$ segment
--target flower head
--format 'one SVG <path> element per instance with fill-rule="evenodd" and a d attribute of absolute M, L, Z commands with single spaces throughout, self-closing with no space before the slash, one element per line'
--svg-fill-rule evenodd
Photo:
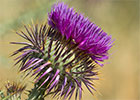
<path fill-rule="evenodd" d="M 73 42 L 78 45 L 79 49 L 83 50 L 84 51 L 89 54 L 92 59 L 97 62 L 99 61 L 103 61 L 102 62 L 107 59 L 108 59 L 108 51 L 112 46 L 113 40 L 112 42 L 111 36 L 109 36 L 102 30 L 98 26 L 91 22 L 90 21 L 89 19 L 84 17 L 83 15 L 76 12 L 75 12 L 73 8 L 68 8 L 68 6 L 63 3 L 58 3 L 53 6 L 51 13 L 49 13 L 49 25 L 53 28 L 57 30 L 64 36 L 66 36 L 66 39 L 72 39 L 76 42 Z"/>
<path fill-rule="evenodd" d="M 72 8 L 68 8 L 68 6 L 63 3 L 59 3 L 54 5 L 52 9 L 51 13 L 49 13 L 49 27 L 46 23 L 39 26 L 38 24 L 34 24 L 31 26 L 24 26 L 26 31 L 25 32 L 21 31 L 16 33 L 23 38 L 29 42 L 10 42 L 13 44 L 21 44 L 25 46 L 15 51 L 12 56 L 17 55 L 15 54 L 22 53 L 14 60 L 17 60 L 16 64 L 21 63 L 20 70 L 25 72 L 27 77 L 28 75 L 35 76 L 35 83 L 37 88 L 45 90 L 47 95 L 52 94 L 56 97 L 60 98 L 62 96 L 64 100 L 69 97 L 69 100 L 74 93 L 75 90 L 76 92 L 75 98 L 77 99 L 79 93 L 79 100 L 81 100 L 82 94 L 82 82 L 86 86 L 89 91 L 93 94 L 92 90 L 96 90 L 92 81 L 98 80 L 98 69 L 95 62 L 98 61 L 103 61 L 108 58 L 108 51 L 112 45 L 112 41 L 110 36 L 109 36 L 104 32 L 97 26 L 89 21 L 88 18 L 84 18 L 83 15 L 76 13 Z M 39 99 L 39 96 L 37 97 L 34 98 Z M 39 92 L 43 95 L 44 93 Z"/>

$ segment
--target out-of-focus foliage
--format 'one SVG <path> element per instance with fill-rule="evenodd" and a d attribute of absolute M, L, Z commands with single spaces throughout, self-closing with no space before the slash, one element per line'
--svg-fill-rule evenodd
<path fill-rule="evenodd" d="M 1 8 L 3 8 L 0 11 L 1 11 L 0 26 L 0 36 L 6 34 L 4 33 L 9 33 L 9 30 L 15 29 L 19 28 L 22 24 L 22 23 L 26 24 L 32 21 L 31 20 L 31 19 L 41 21 L 39 20 L 45 19 L 46 22 L 47 18 L 47 14 L 48 15 L 47 13 L 50 11 L 51 5 L 55 2 L 57 1 L 55 0 L 8 0 L 4 1 L 6 0 L 1 0 L 0 3 L 3 4 Z"/>

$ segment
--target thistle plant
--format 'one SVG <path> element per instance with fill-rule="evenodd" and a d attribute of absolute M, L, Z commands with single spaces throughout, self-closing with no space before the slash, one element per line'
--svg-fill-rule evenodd
<path fill-rule="evenodd" d="M 13 44 L 19 44 L 24 46 L 14 52 L 12 56 L 20 54 L 16 59 L 16 64 L 20 63 L 20 72 L 25 73 L 25 77 L 29 76 L 34 78 L 34 88 L 29 91 L 28 100 L 43 100 L 48 95 L 52 95 L 60 100 L 62 98 L 63 100 L 68 99 L 70 100 L 73 94 L 75 94 L 75 99 L 81 100 L 82 96 L 82 84 L 84 84 L 90 92 L 94 95 L 93 91 L 96 91 L 93 81 L 99 80 L 98 75 L 98 69 L 101 68 L 97 65 L 103 65 L 104 60 L 108 59 L 109 56 L 108 51 L 113 45 L 113 41 L 110 36 L 95 24 L 91 22 L 88 18 L 86 18 L 81 14 L 77 13 L 73 8 L 69 8 L 65 3 L 60 2 L 55 4 L 54 4 L 50 13 L 48 13 L 48 22 L 44 24 L 38 25 L 40 24 L 24 25 L 25 31 L 16 32 L 20 37 L 24 38 L 27 42 L 10 42 Z"/>
<path fill-rule="evenodd" d="M 5 90 L 4 92 L 1 88 L 0 91 L 0 100 L 21 100 L 21 96 L 24 91 L 26 87 L 26 85 L 22 85 L 21 83 L 14 82 L 10 82 L 8 81 L 5 85 L 5 89 L 3 90 Z"/>

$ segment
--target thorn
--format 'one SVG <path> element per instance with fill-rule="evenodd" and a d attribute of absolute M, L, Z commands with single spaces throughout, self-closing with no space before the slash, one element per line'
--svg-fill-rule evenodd
<path fill-rule="evenodd" d="M 34 22 L 32 18 L 31 17 L 31 22 L 33 26 L 34 24 Z"/>

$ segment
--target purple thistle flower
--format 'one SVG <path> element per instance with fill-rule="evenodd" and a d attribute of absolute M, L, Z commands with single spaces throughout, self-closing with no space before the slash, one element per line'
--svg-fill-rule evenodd
<path fill-rule="evenodd" d="M 20 71 L 24 71 L 27 75 L 25 77 L 29 75 L 31 76 L 35 76 L 35 91 L 39 94 L 33 95 L 35 100 L 40 100 L 45 95 L 53 94 L 53 97 L 61 98 L 70 100 L 75 90 L 76 92 L 75 99 L 77 99 L 79 94 L 79 100 L 81 100 L 82 96 L 82 82 L 86 86 L 89 91 L 93 94 L 92 90 L 97 91 L 94 87 L 93 81 L 98 79 L 97 74 L 98 76 L 97 64 L 99 61 L 103 61 L 108 58 L 108 50 L 112 47 L 112 42 L 111 37 L 104 32 L 97 26 L 89 21 L 88 18 L 84 18 L 83 15 L 76 13 L 72 8 L 68 8 L 68 6 L 63 3 L 59 3 L 54 5 L 52 9 L 51 13 L 49 13 L 49 26 L 45 24 L 40 25 L 36 24 L 35 26 L 33 23 L 32 27 L 24 26 L 26 31 L 26 32 L 21 31 L 16 33 L 30 43 L 22 42 L 10 42 L 13 44 L 17 44 L 24 45 L 23 47 L 15 51 L 12 55 L 13 56 L 19 53 L 22 53 L 15 60 L 17 61 L 16 64 L 20 63 Z M 38 92 L 38 88 L 39 90 L 41 92 Z"/>
<path fill-rule="evenodd" d="M 84 51 L 89 54 L 94 61 L 100 64 L 99 62 L 101 61 L 102 62 L 107 59 L 108 59 L 108 51 L 112 46 L 113 41 L 111 40 L 111 36 L 109 36 L 102 30 L 98 26 L 91 22 L 90 21 L 88 18 L 84 18 L 84 16 L 83 15 L 76 12 L 75 12 L 73 8 L 68 8 L 68 6 L 63 3 L 58 3 L 53 6 L 51 13 L 49 13 L 49 25 L 53 28 L 57 30 L 64 36 L 66 36 L 66 39 L 73 39 L 74 43 L 78 45 L 79 49 L 83 50 Z"/>

